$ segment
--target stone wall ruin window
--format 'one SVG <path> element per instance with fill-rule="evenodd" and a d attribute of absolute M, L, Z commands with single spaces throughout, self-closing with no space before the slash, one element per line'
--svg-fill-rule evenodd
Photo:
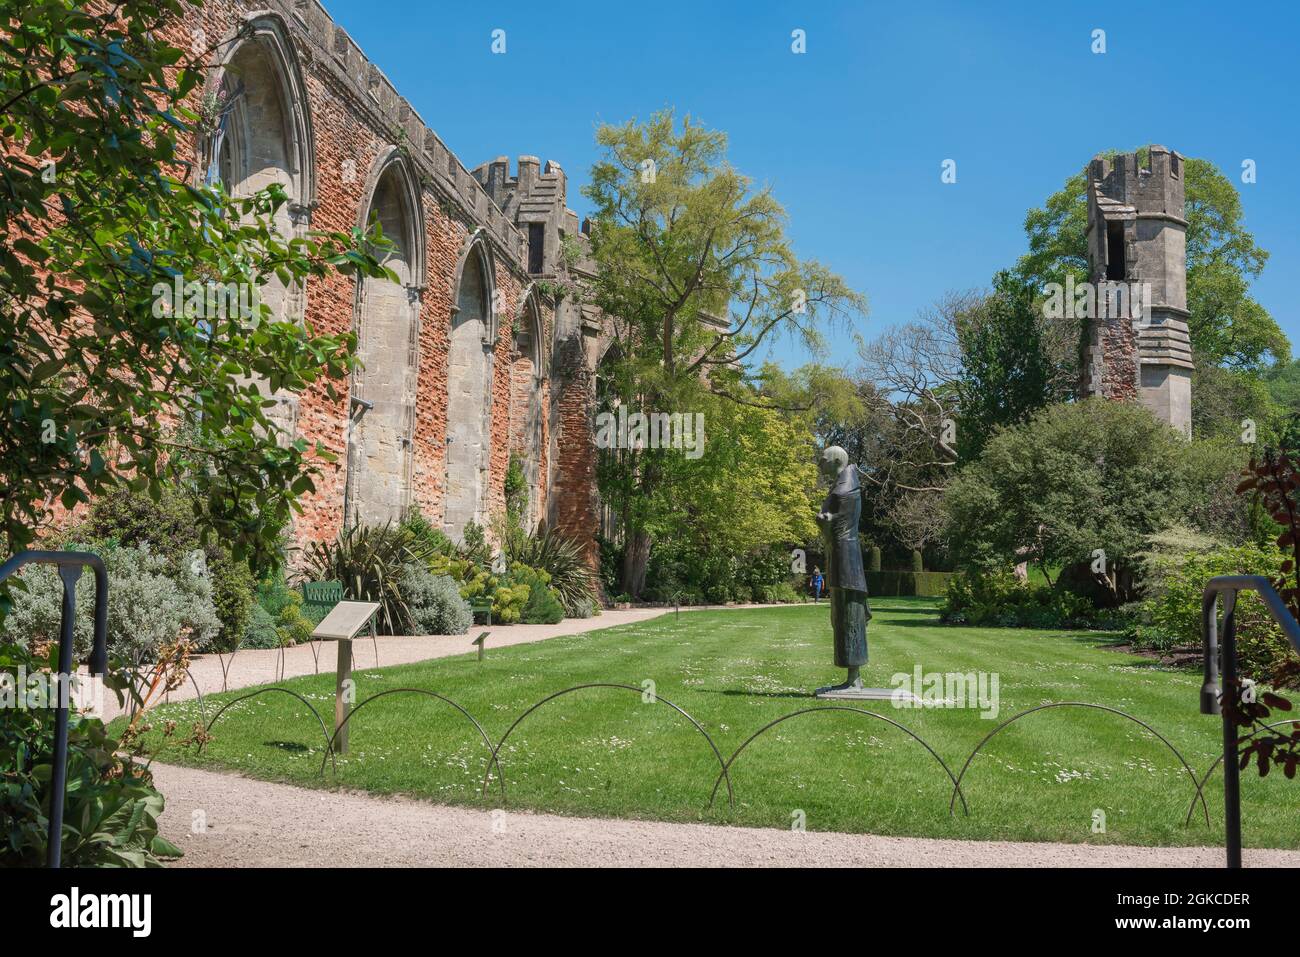
<path fill-rule="evenodd" d="M 1126 276 L 1124 226 L 1123 221 L 1111 220 L 1106 223 L 1107 237 L 1107 254 L 1106 277 L 1108 281 L 1123 281 Z"/>
<path fill-rule="evenodd" d="M 528 271 L 532 274 L 539 274 L 543 272 L 544 260 L 545 223 L 528 223 Z"/>
<path fill-rule="evenodd" d="M 523 517 L 525 528 L 532 530 L 543 513 L 542 509 L 543 407 L 542 398 L 544 370 L 543 347 L 543 323 L 536 296 L 530 294 L 513 327 L 513 344 L 511 368 L 510 439 L 511 454 L 520 458 L 529 490 L 528 509 Z"/>
<path fill-rule="evenodd" d="M 457 283 L 448 354 L 446 464 L 443 525 L 445 533 L 456 540 L 462 540 L 465 526 L 471 521 L 485 525 L 485 495 L 489 457 L 490 424 L 493 281 L 490 259 L 485 242 L 475 241 L 465 257 Z"/>
<path fill-rule="evenodd" d="M 381 277 L 366 277 L 357 282 L 356 328 L 361 369 L 354 375 L 348 456 L 348 521 L 369 525 L 400 520 L 410 507 L 418 357 L 419 288 L 422 284 L 422 227 L 415 181 L 401 156 L 394 152 L 380 164 L 363 222 L 377 221 L 392 247 L 381 254 L 382 263 L 396 274 L 397 282 Z"/>
<path fill-rule="evenodd" d="M 231 48 L 218 70 L 204 107 L 208 124 L 206 183 L 220 182 L 229 196 L 241 199 L 275 184 L 281 187 L 289 199 L 273 216 L 272 225 L 286 239 L 300 234 L 305 224 L 295 221 L 292 210 L 310 208 L 313 186 L 311 132 L 302 79 L 292 44 L 279 18 L 267 14 L 248 23 L 245 38 Z M 275 275 L 256 291 L 257 300 L 269 307 L 272 322 L 302 322 L 305 305 L 305 289 L 300 285 L 287 286 Z M 297 398 L 286 391 L 272 395 L 266 381 L 253 375 L 242 381 L 252 382 L 277 404 L 266 413 L 287 443 L 296 433 Z"/>

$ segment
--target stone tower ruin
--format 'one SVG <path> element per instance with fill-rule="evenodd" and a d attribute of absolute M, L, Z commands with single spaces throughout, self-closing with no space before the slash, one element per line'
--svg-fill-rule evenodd
<path fill-rule="evenodd" d="M 1090 278 L 1096 304 L 1085 313 L 1086 333 L 1081 391 L 1083 396 L 1098 395 L 1121 401 L 1137 400 L 1184 435 L 1191 435 L 1191 374 L 1193 365 L 1186 304 L 1186 255 L 1183 156 L 1156 144 L 1149 148 L 1148 166 L 1140 166 L 1138 154 L 1119 155 L 1112 160 L 1098 155 L 1089 163 L 1087 190 L 1087 235 Z"/>

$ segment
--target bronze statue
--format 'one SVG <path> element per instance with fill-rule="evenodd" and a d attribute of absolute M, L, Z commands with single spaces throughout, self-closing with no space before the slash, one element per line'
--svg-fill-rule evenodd
<path fill-rule="evenodd" d="M 871 616 L 858 529 L 861 507 L 861 487 L 857 466 L 849 463 L 847 453 L 839 446 L 830 446 L 821 453 L 818 464 L 819 474 L 831 486 L 817 519 L 822 532 L 825 553 L 826 571 L 825 575 L 831 609 L 835 665 L 847 669 L 847 680 L 842 684 L 817 689 L 817 696 L 867 696 L 871 689 L 866 689 L 860 677 L 860 668 L 868 662 L 867 623 Z"/>

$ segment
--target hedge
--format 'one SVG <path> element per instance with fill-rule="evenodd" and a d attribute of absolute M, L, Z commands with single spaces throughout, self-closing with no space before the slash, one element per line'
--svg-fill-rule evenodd
<path fill-rule="evenodd" d="M 901 571 L 866 571 L 866 577 L 869 595 L 885 597 L 906 596 L 943 597 L 946 593 L 949 580 L 953 573 L 930 571 L 917 572 Z"/>

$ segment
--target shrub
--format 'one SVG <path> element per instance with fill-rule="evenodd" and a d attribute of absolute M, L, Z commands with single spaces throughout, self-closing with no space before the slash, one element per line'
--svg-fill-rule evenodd
<path fill-rule="evenodd" d="M 524 606 L 528 599 L 531 590 L 529 585 L 521 582 L 501 581 L 494 580 L 495 586 L 491 592 L 493 622 L 504 624 L 520 623 Z"/>
<path fill-rule="evenodd" d="M 735 554 L 723 549 L 702 550 L 669 542 L 657 543 L 651 554 L 644 595 L 648 600 L 669 603 L 678 601 L 683 604 L 751 602 L 763 587 L 787 582 L 790 574 L 790 553 L 788 548 L 775 546 L 743 554 Z"/>
<path fill-rule="evenodd" d="M 549 577 L 549 586 L 557 594 L 566 614 L 575 617 L 572 612 L 581 606 L 595 603 L 597 596 L 593 574 L 577 542 L 549 529 L 542 529 L 531 536 L 519 530 L 507 530 L 503 538 L 503 550 L 510 569 L 520 564 L 546 572 Z"/>
<path fill-rule="evenodd" d="M 434 575 L 423 565 L 411 563 L 404 568 L 402 578 L 402 589 L 412 616 L 415 635 L 458 635 L 466 633 L 472 624 L 472 612 L 469 604 L 460 594 L 457 582 L 447 575 Z"/>
<path fill-rule="evenodd" d="M 254 604 L 251 610 L 242 645 L 243 648 L 256 649 L 266 649 L 279 647 L 280 641 L 280 635 L 275 618 L 259 604 Z"/>
<path fill-rule="evenodd" d="M 942 597 L 946 594 L 952 573 L 944 572 L 882 571 L 867 571 L 866 578 L 869 593 L 874 596 L 913 596 Z"/>
<path fill-rule="evenodd" d="M 455 545 L 449 537 L 429 521 L 418 508 L 413 506 L 408 511 L 399 526 L 410 533 L 417 549 L 422 551 L 427 549 L 430 554 L 454 555 L 456 550 Z"/>
<path fill-rule="evenodd" d="M 941 611 L 941 619 L 947 623 L 980 626 L 1048 628 L 1099 628 L 1116 626 L 1116 615 L 1102 613 L 1085 598 L 1063 588 L 1023 582 L 1010 571 L 967 571 L 954 574 L 949 580 L 946 599 Z"/>
<path fill-rule="evenodd" d="M 149 495 L 132 489 L 127 485 L 118 485 L 94 499 L 83 524 L 72 531 L 73 536 L 88 541 L 112 541 L 125 546 L 151 546 L 154 552 L 171 561 L 178 561 L 200 546 L 197 519 L 200 514 L 193 500 L 174 486 L 165 486 L 157 503 Z"/>
<path fill-rule="evenodd" d="M 527 586 L 529 591 L 520 613 L 520 622 L 527 624 L 555 624 L 564 619 L 564 608 L 556 594 L 549 586 L 550 577 L 545 571 L 518 564 L 512 568 L 510 576 L 514 582 Z"/>
<path fill-rule="evenodd" d="M 207 573 L 212 578 L 212 601 L 221 627 L 211 646 L 223 649 L 234 648 L 245 631 L 253 602 L 255 581 L 246 561 L 234 558 L 230 549 L 221 542 L 203 543 L 198 532 L 204 506 L 182 490 L 172 486 L 164 487 L 157 503 L 149 495 L 134 491 L 128 486 L 116 486 L 94 500 L 83 523 L 62 536 L 56 536 L 55 544 L 62 545 L 75 539 L 145 548 L 165 560 L 168 574 L 175 578 L 183 573 L 182 564 L 192 564 L 195 551 L 202 550 Z"/>
<path fill-rule="evenodd" d="M 771 585 L 761 585 L 755 591 L 755 597 L 757 601 L 770 604 L 800 603 L 808 600 L 806 595 L 799 592 L 789 581 Z"/>
<path fill-rule="evenodd" d="M 91 543 L 71 543 L 74 549 L 95 552 L 104 559 L 109 581 L 108 636 L 110 649 L 127 660 L 153 662 L 160 648 L 183 638 L 192 643 L 195 650 L 206 650 L 222 628 L 212 601 L 212 580 L 205 570 L 200 553 L 173 566 L 147 546 L 129 547 Z M 0 631 L 8 640 L 29 647 L 59 640 L 63 587 L 55 570 L 49 566 L 29 566 L 19 574 L 25 587 L 13 591 L 13 608 L 0 627 Z M 93 630 L 94 578 L 84 574 L 77 587 L 77 619 L 74 630 L 74 646 L 78 657 L 90 652 Z"/>
<path fill-rule="evenodd" d="M 1174 431 L 1139 404 L 1094 398 L 1044 407 L 1028 421 L 1001 430 L 989 439 L 978 459 L 963 467 L 946 489 L 947 537 L 957 555 L 967 564 L 992 569 L 1007 567 L 1022 559 L 1040 567 L 1066 567 L 1091 559 L 1094 549 L 1103 548 L 1113 568 L 1122 574 L 1127 558 L 1141 551 L 1147 536 L 1167 523 L 1168 517 L 1179 513 L 1186 501 L 1188 478 L 1180 465 L 1187 447 Z M 1117 600 L 1127 600 L 1132 596 L 1119 593 Z"/>
<path fill-rule="evenodd" d="M 1148 593 L 1138 607 L 1137 621 L 1128 632 L 1136 645 L 1161 651 L 1178 646 L 1201 647 L 1201 607 L 1203 590 L 1208 579 L 1220 575 L 1278 575 L 1286 556 L 1274 545 L 1215 546 L 1173 555 L 1159 549 L 1159 541 L 1156 549 L 1144 555 L 1144 582 Z M 1238 597 L 1236 609 L 1238 657 L 1242 673 L 1276 687 L 1300 687 L 1300 660 L 1256 593 L 1243 591 Z"/>
<path fill-rule="evenodd" d="M 380 606 L 377 616 L 377 628 L 382 635 L 411 634 L 413 627 L 409 608 L 402 592 L 400 581 L 404 567 L 410 563 L 428 564 L 434 555 L 428 540 L 418 540 L 411 530 L 391 522 L 380 526 L 354 525 L 344 530 L 335 542 L 315 543 L 308 550 L 305 571 L 310 579 L 320 581 L 339 581 L 348 600 L 377 602 Z"/>
<path fill-rule="evenodd" d="M 593 600 L 587 602 L 581 603 L 570 613 L 566 610 L 567 617 L 578 619 L 587 619 L 600 614 L 600 611 L 595 601 Z"/>
<path fill-rule="evenodd" d="M 621 592 L 621 575 L 624 556 L 624 548 L 622 544 L 598 535 L 596 539 L 599 551 L 599 578 L 607 596 L 618 596 Z M 652 552 L 652 563 L 658 557 Z"/>
<path fill-rule="evenodd" d="M 458 556 L 483 568 L 489 568 L 492 564 L 492 554 L 491 549 L 487 542 L 485 529 L 474 521 L 470 521 L 464 527 L 462 541 L 456 548 Z"/>
<path fill-rule="evenodd" d="M 220 623 L 219 633 L 214 639 L 212 647 L 227 650 L 236 646 L 240 638 L 246 631 L 255 600 L 255 584 L 253 575 L 245 561 L 236 559 L 225 549 L 218 549 L 208 556 L 208 569 L 212 579 L 212 598 L 215 612 Z"/>
<path fill-rule="evenodd" d="M 275 617 L 275 623 L 280 643 L 287 646 L 292 646 L 309 641 L 316 625 L 302 612 L 303 598 L 297 591 L 288 590 L 287 599 Z"/>
<path fill-rule="evenodd" d="M 66 798 L 61 861 L 64 867 L 158 867 L 162 858 L 180 857 L 181 851 L 158 835 L 158 818 L 164 807 L 163 797 L 153 786 L 149 772 L 128 759 L 119 759 L 120 743 L 110 738 L 99 719 L 72 716 L 69 724 Z M 55 723 L 53 709 L 0 707 L 0 818 L 5 824 L 0 844 L 0 866 L 44 866 L 47 844 Z M 20 669 L 29 676 L 47 669 L 56 659 L 46 663 L 16 644 L 0 644 L 0 669 L 10 687 L 15 686 Z"/>

